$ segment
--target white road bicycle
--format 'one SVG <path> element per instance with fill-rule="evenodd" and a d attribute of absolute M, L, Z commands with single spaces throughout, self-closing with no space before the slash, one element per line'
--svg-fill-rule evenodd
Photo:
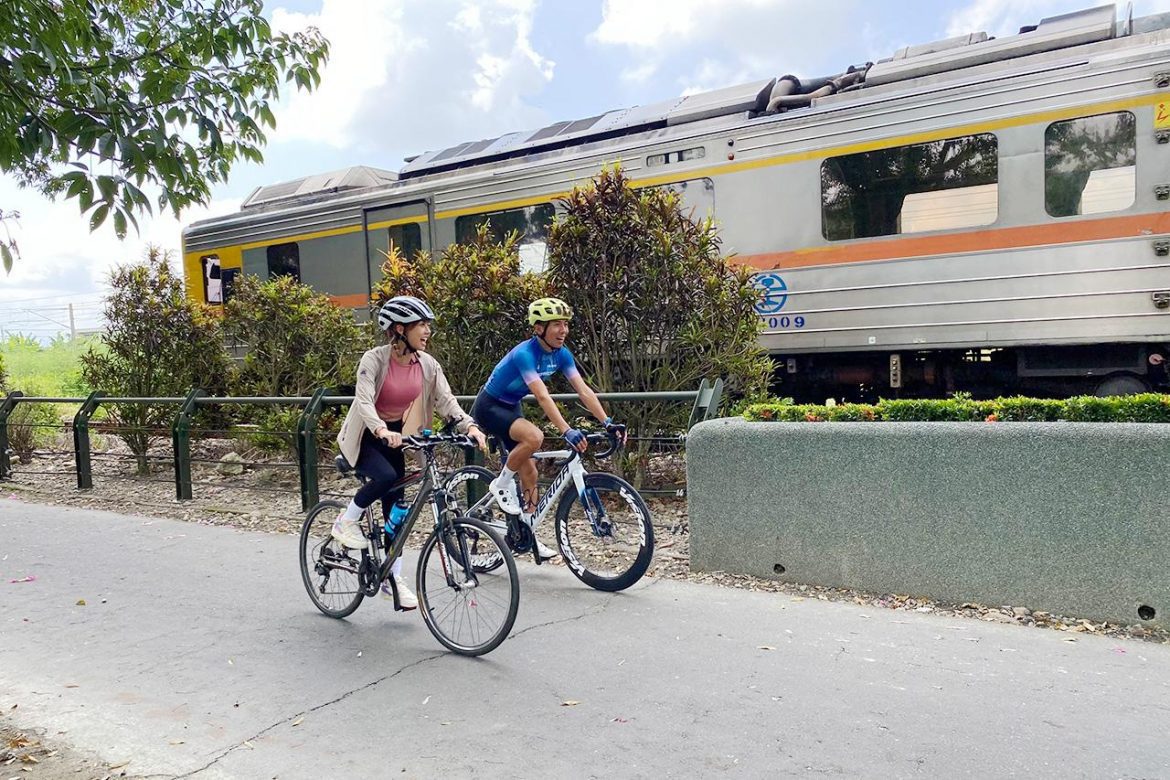
<path fill-rule="evenodd" d="M 650 511 L 639 492 L 626 481 L 612 474 L 587 472 L 577 450 L 558 450 L 535 453 L 537 460 L 561 460 L 560 468 L 542 495 L 533 513 L 531 526 L 519 516 L 505 513 L 488 487 L 495 474 L 482 466 L 466 466 L 451 473 L 443 482 L 443 487 L 450 500 L 458 502 L 458 513 L 484 522 L 499 533 L 513 553 L 520 554 L 531 552 L 539 565 L 533 530 L 555 508 L 555 535 L 557 546 L 571 572 L 586 585 L 602 591 L 620 591 L 636 583 L 646 572 L 653 556 L 654 540 Z M 504 562 L 488 542 L 481 549 L 471 539 L 473 569 L 478 572 L 489 572 Z M 586 439 L 592 444 L 608 441 L 610 448 L 598 454 L 598 458 L 610 457 L 620 448 L 619 439 L 613 434 L 589 434 Z"/>

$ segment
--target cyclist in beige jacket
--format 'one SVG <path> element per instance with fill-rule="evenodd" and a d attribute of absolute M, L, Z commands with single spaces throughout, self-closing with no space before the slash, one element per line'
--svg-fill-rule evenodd
<path fill-rule="evenodd" d="M 384 516 L 398 496 L 390 494 L 390 488 L 405 474 L 405 458 L 401 448 L 404 436 L 417 435 L 422 429 L 430 427 L 436 411 L 447 421 L 455 421 L 458 430 L 469 435 L 481 447 L 487 446 L 482 431 L 458 404 L 438 362 L 424 351 L 430 336 L 434 314 L 426 303 L 414 296 L 395 296 L 382 306 L 378 315 L 379 324 L 388 337 L 388 344 L 368 350 L 360 360 L 356 379 L 355 398 L 343 423 L 337 439 L 342 455 L 368 480 L 335 520 L 332 536 L 347 547 L 359 549 L 366 547 L 367 541 L 358 522 L 366 508 L 381 497 Z M 417 608 L 417 600 L 401 576 L 400 558 L 393 563 L 392 573 L 396 582 L 400 604 L 405 609 Z M 383 594 L 390 599 L 388 583 L 382 583 Z"/>

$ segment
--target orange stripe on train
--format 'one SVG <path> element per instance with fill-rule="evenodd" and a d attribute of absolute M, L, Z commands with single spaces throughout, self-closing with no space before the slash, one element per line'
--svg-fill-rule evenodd
<path fill-rule="evenodd" d="M 1146 236 L 1170 233 L 1170 212 L 996 229 L 908 238 L 900 237 L 878 238 L 865 242 L 741 256 L 734 258 L 733 262 L 760 270 L 787 269 L 1009 249 Z"/>

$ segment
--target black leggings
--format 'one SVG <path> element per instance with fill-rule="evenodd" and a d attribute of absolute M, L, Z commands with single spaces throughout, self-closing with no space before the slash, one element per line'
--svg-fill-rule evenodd
<path fill-rule="evenodd" d="M 358 460 L 355 468 L 369 480 L 355 494 L 354 503 L 364 510 L 381 497 L 382 501 L 383 517 L 387 517 L 394 502 L 405 492 L 401 489 L 389 494 L 390 487 L 405 474 L 405 454 L 401 448 L 391 448 L 375 437 L 368 429 L 363 432 Z M 388 429 L 395 432 L 402 432 L 403 421 L 385 423 Z"/>

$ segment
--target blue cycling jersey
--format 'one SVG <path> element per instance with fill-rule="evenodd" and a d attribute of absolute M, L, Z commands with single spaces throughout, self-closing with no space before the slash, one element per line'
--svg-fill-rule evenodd
<path fill-rule="evenodd" d="M 557 371 L 570 380 L 578 376 L 574 358 L 568 348 L 563 346 L 551 352 L 545 351 L 538 338 L 534 337 L 515 346 L 494 368 L 484 388 L 486 393 L 500 401 L 509 404 L 516 404 L 529 392 L 528 383 L 536 379 L 544 381 Z"/>

